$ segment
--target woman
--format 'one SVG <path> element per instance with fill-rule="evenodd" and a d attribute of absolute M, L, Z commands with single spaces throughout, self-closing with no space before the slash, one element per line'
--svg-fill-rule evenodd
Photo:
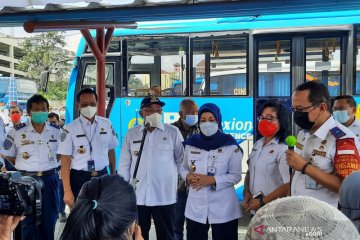
<path fill-rule="evenodd" d="M 106 175 L 101 177 L 93 178 L 88 182 L 84 184 L 73 208 L 69 216 L 60 239 L 67 240 L 128 240 L 132 239 L 132 235 L 135 233 L 135 240 L 142 240 L 141 232 L 140 228 L 136 225 L 137 213 L 136 197 L 133 189 L 130 184 L 126 182 L 123 178 L 118 175 Z"/>
<path fill-rule="evenodd" d="M 185 215 L 187 219 L 187 240 L 207 240 L 209 225 L 212 227 L 212 240 L 233 240 L 238 238 L 237 230 L 238 226 L 238 219 L 242 216 L 235 192 L 234 185 L 241 180 L 241 162 L 243 154 L 235 139 L 231 136 L 222 132 L 220 109 L 215 104 L 207 103 L 200 107 L 198 114 L 198 119 L 200 130 L 200 134 L 193 135 L 184 142 L 185 148 L 183 164 L 180 171 L 182 177 L 190 187 L 185 211 Z"/>
<path fill-rule="evenodd" d="M 265 204 L 273 200 L 287 195 L 289 187 L 290 176 L 289 175 L 289 168 L 286 161 L 286 156 L 285 152 L 288 147 L 284 142 L 286 137 L 290 132 L 289 114 L 287 110 L 282 104 L 274 102 L 265 102 L 260 108 L 258 120 L 258 133 L 263 137 L 256 142 L 250 155 L 248 162 L 249 168 L 246 175 L 243 194 L 244 196 L 244 209 L 247 211 L 251 210 L 256 211 Z"/>
<path fill-rule="evenodd" d="M 342 183 L 339 193 L 339 208 L 342 212 L 344 214 L 352 221 L 356 228 L 359 233 L 360 233 L 360 171 L 355 171 L 345 178 L 343 182 Z"/>

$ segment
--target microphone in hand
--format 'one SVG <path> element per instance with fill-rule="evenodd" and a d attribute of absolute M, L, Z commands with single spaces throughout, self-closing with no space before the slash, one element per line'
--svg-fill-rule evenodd
<path fill-rule="evenodd" d="M 292 135 L 291 135 L 287 137 L 286 136 L 285 142 L 288 147 L 289 150 L 294 150 L 294 146 L 296 145 L 297 141 L 296 137 Z"/>

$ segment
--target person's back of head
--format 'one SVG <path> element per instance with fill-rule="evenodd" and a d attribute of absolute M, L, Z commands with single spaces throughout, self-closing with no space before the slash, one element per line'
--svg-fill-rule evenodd
<path fill-rule="evenodd" d="M 343 213 L 351 220 L 359 232 L 360 234 L 360 170 L 352 172 L 349 176 L 346 177 L 342 183 L 339 193 L 339 207 L 342 212 Z"/>
<path fill-rule="evenodd" d="M 106 240 L 119 239 L 123 240 L 131 238 L 130 229 L 137 218 L 137 210 L 135 193 L 131 185 L 118 175 L 107 175 L 97 178 L 93 178 L 88 182 L 84 184 L 73 208 L 69 216 L 60 239 L 65 240 Z"/>
<path fill-rule="evenodd" d="M 249 225 L 245 240 L 255 239 L 262 240 L 268 239 L 285 240 L 310 239 L 339 240 L 360 239 L 360 237 L 356 229 L 349 219 L 337 209 L 325 202 L 310 197 L 300 196 L 293 196 L 291 197 L 281 198 L 267 204 L 260 209 L 252 219 Z"/>

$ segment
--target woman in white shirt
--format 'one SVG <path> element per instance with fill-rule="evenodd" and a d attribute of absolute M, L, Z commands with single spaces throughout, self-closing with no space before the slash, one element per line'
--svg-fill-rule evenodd
<path fill-rule="evenodd" d="M 287 195 L 288 193 L 290 177 L 289 172 L 289 168 L 287 164 L 285 151 L 289 148 L 284 142 L 286 137 L 290 134 L 290 128 L 289 113 L 286 108 L 286 107 L 279 103 L 270 101 L 264 103 L 260 108 L 258 120 L 258 133 L 263 137 L 256 142 L 249 157 L 248 163 L 249 167 L 248 171 L 246 175 L 243 194 L 244 194 L 244 209 L 247 211 L 251 210 L 256 211 L 265 204 L 273 200 Z"/>
<path fill-rule="evenodd" d="M 186 179 L 187 183 L 190 187 L 185 211 L 185 215 L 187 219 L 187 240 L 207 240 L 209 227 L 212 226 L 212 240 L 234 240 L 238 239 L 237 229 L 238 227 L 238 220 L 242 215 L 240 207 L 235 192 L 234 185 L 241 180 L 241 162 L 243 154 L 241 149 L 234 138 L 230 135 L 222 132 L 220 109 L 215 104 L 207 103 L 200 107 L 198 115 L 200 129 L 201 133 L 192 136 L 184 142 L 185 150 L 183 164 L 180 171 L 183 179 Z"/>

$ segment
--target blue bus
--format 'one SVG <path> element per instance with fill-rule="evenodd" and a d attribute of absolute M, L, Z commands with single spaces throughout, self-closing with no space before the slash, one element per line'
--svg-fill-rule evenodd
<path fill-rule="evenodd" d="M 0 102 L 4 102 L 7 107 L 7 108 L 11 105 L 17 105 L 22 109 L 26 109 L 26 103 L 27 101 L 32 95 L 37 93 L 37 86 L 35 82 L 31 80 L 18 78 L 8 77 L 0 77 Z"/>
<path fill-rule="evenodd" d="M 284 27 L 280 21 L 268 22 L 265 29 L 257 24 L 246 23 L 246 28 L 237 21 L 228 21 L 222 31 L 216 23 L 224 23 L 225 19 L 198 19 L 194 25 L 191 20 L 184 21 L 178 20 L 174 27 L 162 27 L 165 23 L 158 22 L 142 24 L 138 22 L 138 29 L 121 29 L 115 30 L 106 59 L 106 115 L 112 122 L 119 137 L 119 142 L 122 143 L 129 128 L 142 123 L 138 113 L 141 100 L 149 91 L 151 86 L 160 86 L 163 94 L 159 97 L 166 103 L 163 117 L 165 122 L 170 123 L 177 120 L 180 100 L 190 97 L 195 100 L 199 106 L 207 102 L 213 102 L 220 106 L 223 116 L 223 130 L 237 139 L 244 151 L 243 166 L 243 174 L 247 171 L 246 161 L 256 139 L 255 129 L 257 128 L 256 113 L 260 104 L 270 99 L 279 101 L 290 107 L 292 92 L 296 86 L 306 81 L 318 80 L 327 85 L 332 97 L 342 94 L 360 94 L 360 75 L 355 74 L 360 68 L 360 57 L 354 49 L 360 47 L 360 26 L 352 24 L 331 26 L 320 21 L 315 23 L 320 25 L 314 27 L 314 21 L 310 17 L 295 27 Z M 96 66 L 95 59 L 84 39 L 79 42 L 76 61 L 69 80 L 66 119 L 67 124 L 79 115 L 75 104 L 75 93 L 84 87 L 96 88 Z M 119 159 L 121 145 L 116 150 L 117 159 Z M 172 26 L 169 20 L 165 26 Z"/>

